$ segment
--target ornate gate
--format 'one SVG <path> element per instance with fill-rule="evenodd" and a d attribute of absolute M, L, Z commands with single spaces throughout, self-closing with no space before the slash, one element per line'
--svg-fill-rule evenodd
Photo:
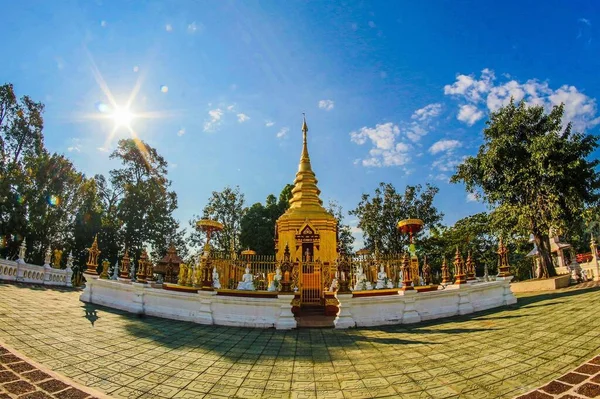
<path fill-rule="evenodd" d="M 323 264 L 319 261 L 306 260 L 300 263 L 299 283 L 299 287 L 301 295 L 301 305 L 323 305 L 324 291 Z"/>

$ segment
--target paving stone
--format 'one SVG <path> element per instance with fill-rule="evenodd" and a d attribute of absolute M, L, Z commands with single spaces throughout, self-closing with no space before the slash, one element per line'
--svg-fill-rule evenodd
<path fill-rule="evenodd" d="M 581 395 L 585 396 L 589 398 L 594 398 L 600 396 L 600 385 L 592 383 L 585 383 L 576 389 L 575 392 Z"/>
<path fill-rule="evenodd" d="M 25 381 L 20 380 L 18 381 L 11 382 L 3 385 L 3 388 L 9 392 L 16 395 L 20 395 L 31 392 L 36 390 L 35 386 Z"/>
<path fill-rule="evenodd" d="M 552 381 L 552 382 L 541 388 L 540 389 L 550 394 L 559 394 L 564 392 L 572 388 L 572 386 L 556 381 Z"/>
<path fill-rule="evenodd" d="M 590 377 L 589 376 L 571 372 L 557 379 L 560 381 L 565 382 L 571 384 L 578 384 Z"/>
<path fill-rule="evenodd" d="M 590 366 L 600 366 L 600 358 L 588 361 L 600 352 L 597 330 L 600 320 L 598 312 L 579 304 L 600 302 L 600 290 L 571 288 L 551 293 L 520 295 L 517 305 L 467 316 L 417 324 L 346 330 L 325 329 L 280 331 L 202 325 L 135 315 L 79 302 L 79 291 L 54 289 L 0 284 L 0 340 L 20 351 L 31 359 L 73 379 L 78 383 L 101 390 L 115 398 L 228 397 L 318 398 L 322 397 L 369 398 L 375 397 L 472 398 L 512 398 L 541 386 L 545 388 L 585 384 L 584 379 L 593 380 L 594 369 L 589 367 L 570 373 L 587 361 Z M 0 378 L 14 372 L 6 365 L 25 364 L 20 358 L 11 358 L 7 351 L 0 351 L 0 355 L 6 362 L 0 362 Z M 24 380 L 37 384 L 52 377 L 33 371 L 22 371 Z M 47 304 L 48 312 L 32 312 L 40 302 Z M 98 318 L 92 323 L 85 315 L 91 308 Z M 583 381 L 569 383 L 565 377 Z M 560 377 L 560 381 L 553 385 L 550 381 Z M 540 387 L 539 394 L 549 394 Z"/>

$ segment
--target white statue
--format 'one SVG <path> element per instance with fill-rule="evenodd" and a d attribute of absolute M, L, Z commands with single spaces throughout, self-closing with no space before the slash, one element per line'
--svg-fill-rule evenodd
<path fill-rule="evenodd" d="M 130 279 L 133 281 L 135 281 L 135 276 L 136 266 L 134 261 L 132 259 L 130 269 Z"/>
<path fill-rule="evenodd" d="M 371 282 L 368 281 L 364 273 L 364 271 L 361 265 L 359 265 L 357 270 L 357 274 L 356 283 L 354 289 L 354 291 L 367 290 L 371 290 L 372 288 Z"/>
<path fill-rule="evenodd" d="M 26 249 L 26 239 L 24 239 L 21 244 L 19 250 L 19 257 L 17 261 L 19 263 L 25 263 Z"/>
<path fill-rule="evenodd" d="M 403 270 L 399 270 L 399 277 L 398 284 L 398 288 L 402 288 L 403 286 L 403 281 L 404 279 L 403 274 Z"/>
<path fill-rule="evenodd" d="M 282 270 L 278 267 L 277 266 L 275 276 L 274 274 L 273 279 L 269 285 L 268 289 L 266 290 L 273 292 L 278 291 L 282 277 L 281 271 Z"/>
<path fill-rule="evenodd" d="M 50 265 L 52 255 L 51 250 L 51 249 L 52 248 L 48 247 L 46 252 L 45 255 L 44 266 L 48 265 L 49 267 Z"/>
<path fill-rule="evenodd" d="M 113 273 L 111 277 L 111 280 L 117 280 L 119 275 L 119 266 L 118 259 L 113 269 Z"/>
<path fill-rule="evenodd" d="M 589 278 L 588 278 L 586 270 L 582 269 L 581 272 L 582 281 L 585 282 L 589 281 Z"/>
<path fill-rule="evenodd" d="M 72 251 L 70 251 L 67 259 L 66 268 L 67 272 L 71 272 L 72 270 L 73 264 L 73 260 Z"/>
<path fill-rule="evenodd" d="M 334 277 L 331 284 L 329 288 L 329 292 L 334 292 L 338 290 L 338 279 Z"/>
<path fill-rule="evenodd" d="M 221 285 L 219 279 L 219 274 L 217 271 L 216 267 L 213 267 L 212 280 L 213 278 L 213 287 L 216 289 L 221 289 Z"/>
<path fill-rule="evenodd" d="M 393 284 L 389 278 L 388 279 L 387 274 L 384 270 L 384 265 L 380 265 L 380 270 L 377 276 L 377 282 L 375 288 L 376 289 L 393 288 Z"/>
<path fill-rule="evenodd" d="M 238 283 L 238 285 L 237 289 L 240 290 L 255 290 L 255 288 L 253 282 L 253 276 L 250 272 L 250 270 L 248 266 L 245 269 L 245 273 L 242 277 L 242 281 Z"/>

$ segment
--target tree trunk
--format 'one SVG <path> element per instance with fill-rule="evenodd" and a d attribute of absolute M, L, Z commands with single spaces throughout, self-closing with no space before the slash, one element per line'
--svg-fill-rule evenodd
<path fill-rule="evenodd" d="M 537 278 L 545 278 L 552 277 L 556 275 L 556 271 L 552 261 L 550 248 L 549 239 L 547 235 L 539 234 L 534 233 L 534 241 L 538 249 L 538 253 L 540 257 L 540 263 L 541 267 L 539 272 Z"/>

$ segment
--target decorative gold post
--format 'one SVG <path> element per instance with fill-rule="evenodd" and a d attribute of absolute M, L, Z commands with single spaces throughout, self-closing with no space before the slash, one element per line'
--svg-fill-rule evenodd
<path fill-rule="evenodd" d="M 427 261 L 427 257 L 425 255 L 424 257 L 423 266 L 422 270 L 422 274 L 423 280 L 425 285 L 430 285 L 431 281 L 431 268 Z"/>
<path fill-rule="evenodd" d="M 471 251 L 469 251 L 466 263 L 466 273 L 467 281 L 472 281 L 476 280 L 474 263 L 471 256 Z"/>
<path fill-rule="evenodd" d="M 146 263 L 146 282 L 148 283 L 152 283 L 156 282 L 155 278 L 154 277 L 154 266 L 151 260 L 147 260 Z"/>
<path fill-rule="evenodd" d="M 447 264 L 446 258 L 444 258 L 443 263 L 441 268 L 442 272 L 442 279 L 441 283 L 444 284 L 450 284 L 453 282 L 452 281 Z"/>
<path fill-rule="evenodd" d="M 139 283 L 147 283 L 146 276 L 147 265 L 148 261 L 147 262 L 148 257 L 145 249 L 143 251 L 138 262 L 138 268 L 136 277 L 136 281 Z"/>
<path fill-rule="evenodd" d="M 96 270 L 98 266 L 98 257 L 101 252 L 98 248 L 97 235 L 96 235 L 93 243 L 91 247 L 86 249 L 89 253 L 88 260 L 86 264 L 86 271 L 83 273 L 90 275 L 98 275 Z"/>
<path fill-rule="evenodd" d="M 498 277 L 508 277 L 512 275 L 510 272 L 510 266 L 508 262 L 508 251 L 503 242 L 502 236 L 499 241 L 499 245 L 497 253 L 499 254 L 498 267 L 499 272 Z"/>
<path fill-rule="evenodd" d="M 411 284 L 412 283 L 411 270 L 409 258 L 408 253 L 405 252 L 403 259 L 402 267 L 403 279 L 402 283 L 403 285 L 402 290 L 406 291 L 407 290 L 414 290 L 414 289 Z"/>
<path fill-rule="evenodd" d="M 455 270 L 455 280 L 454 284 L 466 284 L 466 276 L 464 270 L 464 262 L 457 246 L 456 251 L 454 264 Z"/>
<path fill-rule="evenodd" d="M 129 249 L 125 248 L 125 252 L 121 263 L 120 278 L 125 279 L 129 279 L 130 270 L 129 270 L 131 262 L 128 254 L 128 250 Z"/>

